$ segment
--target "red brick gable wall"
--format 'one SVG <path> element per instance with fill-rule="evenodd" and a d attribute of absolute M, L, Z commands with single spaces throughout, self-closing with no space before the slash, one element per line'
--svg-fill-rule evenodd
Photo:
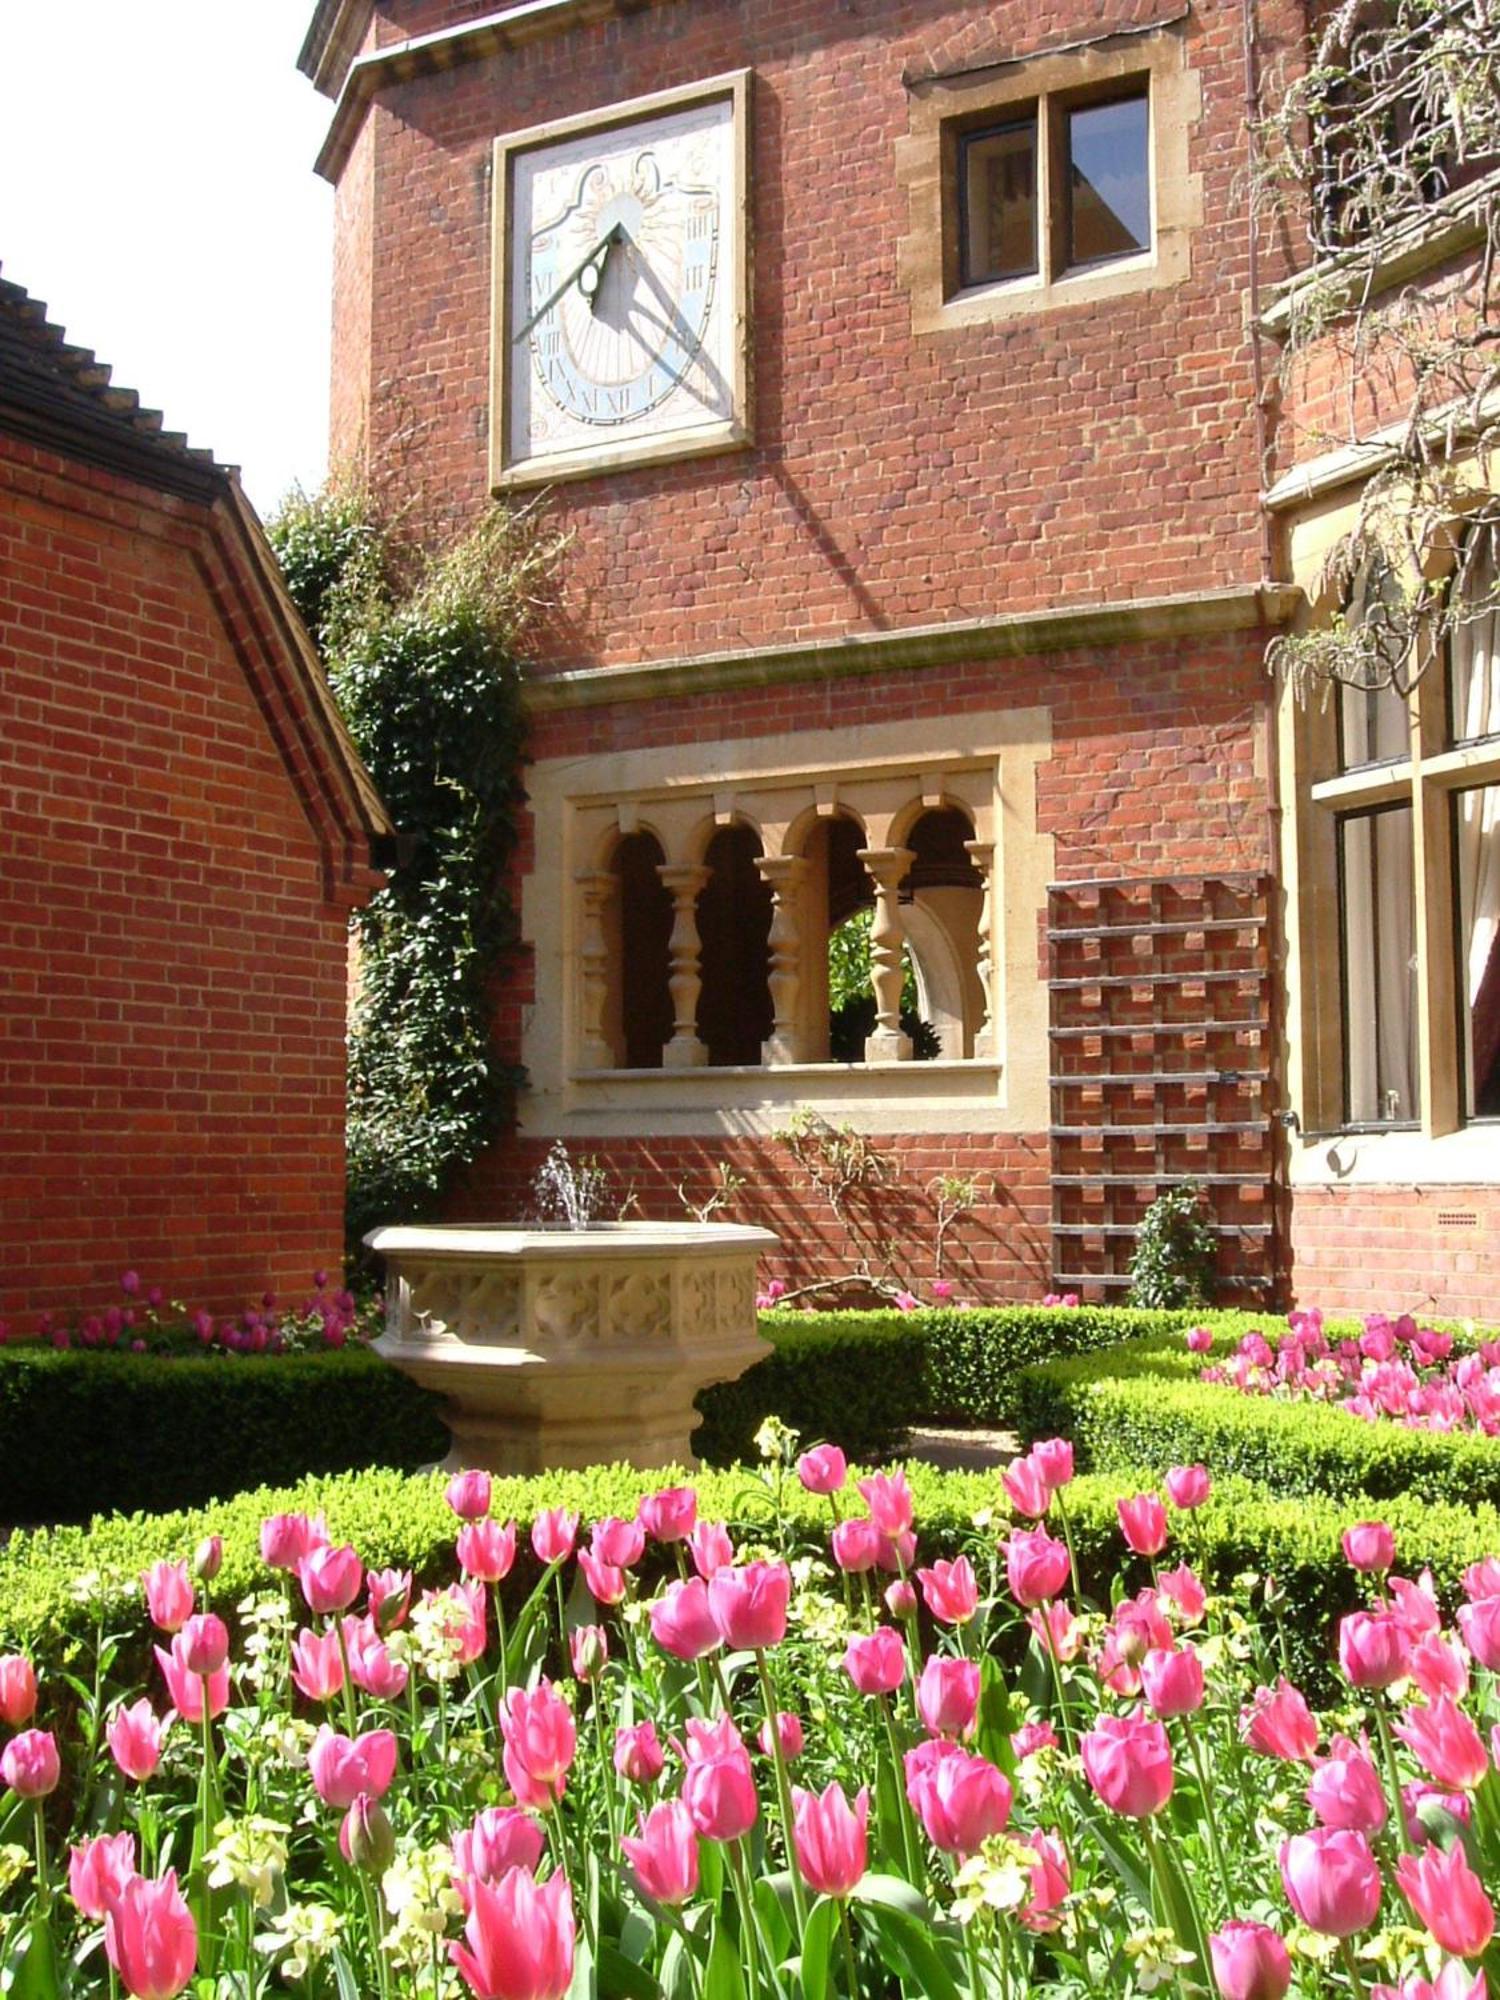
<path fill-rule="evenodd" d="M 328 900 L 327 859 L 272 730 L 284 727 L 271 692 L 253 685 L 243 646 L 243 619 L 202 511 L 0 437 L 0 790 L 7 818 L 0 883 L 0 1015 L 5 1143 L 0 1182 L 0 1313 L 25 1332 L 37 1311 L 117 1298 L 117 1274 L 128 1265 L 191 1303 L 223 1308 L 306 1287 L 316 1266 L 338 1267 L 342 1240 L 345 909 Z"/>

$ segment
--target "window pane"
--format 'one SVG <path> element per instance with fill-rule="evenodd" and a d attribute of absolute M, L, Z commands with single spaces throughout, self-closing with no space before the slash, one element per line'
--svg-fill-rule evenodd
<path fill-rule="evenodd" d="M 1067 181 L 1069 192 L 1068 264 L 1079 265 L 1135 254 L 1150 246 L 1149 122 L 1147 97 L 1143 94 L 1120 101 L 1076 108 L 1067 113 Z"/>
<path fill-rule="evenodd" d="M 1500 784 L 1458 793 L 1455 800 L 1455 840 L 1459 896 L 1460 1000 L 1465 1042 L 1465 1067 L 1469 1116 L 1500 1116 Z"/>
<path fill-rule="evenodd" d="M 1460 594 L 1459 622 L 1453 632 L 1451 647 L 1452 740 L 1460 743 L 1500 734 L 1500 550 L 1500 534 L 1492 527 L 1479 529 L 1465 541 L 1456 588 Z"/>
<path fill-rule="evenodd" d="M 969 285 L 1031 274 L 1037 270 L 1036 161 L 1036 119 L 1034 114 L 1003 126 L 964 136 L 960 141 L 961 229 L 960 284 Z"/>
<path fill-rule="evenodd" d="M 1358 627 L 1365 646 L 1359 665 L 1369 685 L 1340 684 L 1338 691 L 1339 748 L 1341 769 L 1407 758 L 1410 754 L 1410 727 L 1406 697 L 1392 681 L 1407 657 L 1408 627 L 1401 590 L 1389 569 L 1374 559 L 1360 571 L 1345 611 L 1350 628 Z"/>
<path fill-rule="evenodd" d="M 1370 689 L 1342 685 L 1339 690 L 1341 759 L 1342 768 L 1349 769 L 1371 763 L 1401 759 L 1411 754 L 1407 700 L 1393 685 Z"/>
<path fill-rule="evenodd" d="M 1405 806 L 1344 818 L 1339 827 L 1342 904 L 1343 1022 L 1347 1084 L 1346 1117 L 1354 1124 L 1412 1123 L 1420 1114 L 1416 1041 L 1415 930 L 1412 811 Z"/>

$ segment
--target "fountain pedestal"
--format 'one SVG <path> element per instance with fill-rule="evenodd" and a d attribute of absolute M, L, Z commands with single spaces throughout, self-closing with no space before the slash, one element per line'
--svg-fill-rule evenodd
<path fill-rule="evenodd" d="M 374 1348 L 424 1387 L 441 1394 L 453 1444 L 445 1465 L 519 1474 L 623 1460 L 644 1468 L 693 1464 L 689 1440 L 699 1420 L 693 1401 L 701 1388 L 736 1377 L 770 1350 L 756 1329 L 756 1259 L 778 1242 L 770 1231 L 737 1225 L 630 1222 L 591 1225 L 584 1229 L 390 1225 L 370 1232 L 364 1242 L 384 1259 L 387 1272 L 387 1323 Z"/>

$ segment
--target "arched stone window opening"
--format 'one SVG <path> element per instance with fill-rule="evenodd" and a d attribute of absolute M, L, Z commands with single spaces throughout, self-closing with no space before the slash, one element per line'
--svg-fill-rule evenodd
<path fill-rule="evenodd" d="M 711 1066 L 757 1065 L 773 1028 L 768 940 L 772 921 L 772 889 L 756 866 L 763 847 L 753 828 L 739 824 L 716 830 L 703 856 L 708 877 L 697 897 L 700 990 L 696 1013 L 697 1032 Z"/>
<path fill-rule="evenodd" d="M 905 838 L 913 859 L 899 886 L 900 914 L 914 979 L 913 1011 L 920 1026 L 913 1030 L 914 1054 L 954 1060 L 973 1056 L 986 1022 L 985 880 L 973 860 L 974 828 L 966 813 L 953 806 L 924 811 Z"/>
<path fill-rule="evenodd" d="M 869 925 L 874 902 L 873 885 L 858 855 L 866 840 L 859 822 L 842 813 L 822 821 L 813 831 L 807 850 L 815 885 L 815 900 L 823 903 L 814 936 L 823 941 L 823 949 L 809 951 L 809 968 L 819 1007 L 816 1059 L 858 1063 L 864 1059 L 864 1043 L 874 1023 L 875 1005 L 869 977 Z"/>
<path fill-rule="evenodd" d="M 609 976 L 604 1017 L 604 1036 L 618 1068 L 661 1068 L 665 1046 L 673 1034 L 673 1009 L 669 985 L 670 943 L 674 917 L 673 898 L 659 876 L 665 855 L 653 834 L 643 830 L 621 837 L 610 863 L 617 889 L 608 901 L 604 928 Z"/>

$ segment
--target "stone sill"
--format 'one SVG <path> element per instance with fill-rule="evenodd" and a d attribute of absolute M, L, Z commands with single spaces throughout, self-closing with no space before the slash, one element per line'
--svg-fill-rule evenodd
<path fill-rule="evenodd" d="M 1500 1125 L 1481 1121 L 1436 1138 L 1411 1129 L 1323 1134 L 1303 1142 L 1292 1153 L 1289 1178 L 1294 1192 L 1317 1187 L 1442 1186 L 1500 1186 Z"/>

